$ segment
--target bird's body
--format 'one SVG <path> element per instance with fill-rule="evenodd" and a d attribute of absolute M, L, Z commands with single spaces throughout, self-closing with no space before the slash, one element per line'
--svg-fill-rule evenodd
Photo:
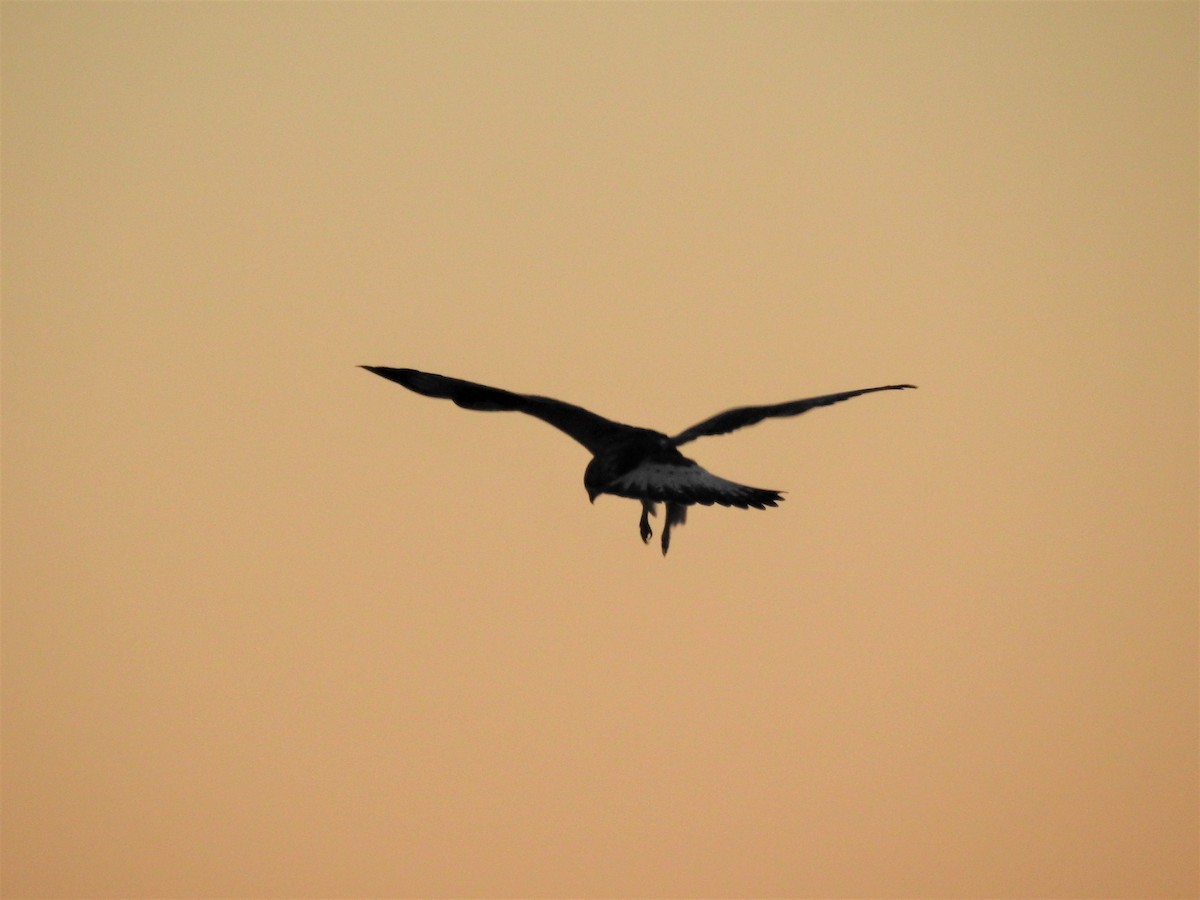
<path fill-rule="evenodd" d="M 639 527 L 643 541 L 648 542 L 652 534 L 648 518 L 656 513 L 656 505 L 661 502 L 667 506 L 661 541 L 664 556 L 669 548 L 671 527 L 685 522 L 687 506 L 694 504 L 763 509 L 776 506 L 783 498 L 779 491 L 749 487 L 713 475 L 679 452 L 678 446 L 702 436 L 723 434 L 771 417 L 796 415 L 815 407 L 829 405 L 870 392 L 910 388 L 914 385 L 891 385 L 844 392 L 773 405 L 737 408 L 718 414 L 672 437 L 656 431 L 615 422 L 585 409 L 550 398 L 519 394 L 458 379 L 407 369 L 367 366 L 361 367 L 426 396 L 449 399 L 462 408 L 483 411 L 520 411 L 546 421 L 583 445 L 593 456 L 585 471 L 584 482 L 591 501 L 603 493 L 642 501 L 643 509 Z"/>

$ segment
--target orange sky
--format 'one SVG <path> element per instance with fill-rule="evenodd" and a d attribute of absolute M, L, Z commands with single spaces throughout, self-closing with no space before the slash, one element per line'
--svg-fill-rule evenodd
<path fill-rule="evenodd" d="M 1197 22 L 1196 4 L 32 4 L 3 4 L 3 892 L 6 897 L 786 896 L 791 897 L 1180 897 L 1197 895 Z M 354 366 L 410 366 L 573 401 L 619 420 L 673 432 L 725 408 L 900 381 L 920 385 L 691 444 L 688 453 L 720 476 L 789 493 L 775 511 L 695 509 L 665 558 L 637 538 L 637 504 L 609 497 L 587 504 L 581 447 L 527 416 L 472 413 L 407 392 Z"/>

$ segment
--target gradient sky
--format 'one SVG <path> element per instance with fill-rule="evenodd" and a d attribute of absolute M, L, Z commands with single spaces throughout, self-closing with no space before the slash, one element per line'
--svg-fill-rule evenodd
<path fill-rule="evenodd" d="M 3 3 L 3 894 L 8 897 L 786 896 L 791 897 L 1185 897 L 1199 892 L 1197 860 L 1197 29 L 1197 4 L 53 4 Z M 356 364 L 414 367 L 568 400 L 626 422 L 674 432 L 726 407 L 905 381 L 921 390 L 873 395 L 690 446 L 690 455 L 723 477 L 789 492 L 775 511 L 696 509 L 666 558 L 637 539 L 637 504 L 609 497 L 587 505 L 581 447 L 533 418 L 462 411 L 364 373 Z"/>

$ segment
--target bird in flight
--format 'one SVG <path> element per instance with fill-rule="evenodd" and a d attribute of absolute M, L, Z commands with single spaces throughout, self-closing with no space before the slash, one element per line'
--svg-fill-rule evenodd
<path fill-rule="evenodd" d="M 679 452 L 678 447 L 704 436 L 725 434 L 772 417 L 788 417 L 872 392 L 915 388 L 907 383 L 853 390 L 769 405 L 734 408 L 710 417 L 672 437 L 660 432 L 612 421 L 578 406 L 542 396 L 520 394 L 459 379 L 403 368 L 360 366 L 367 370 L 425 396 L 452 400 L 458 407 L 480 411 L 518 411 L 539 418 L 570 436 L 593 454 L 584 474 L 584 483 L 591 503 L 602 493 L 641 501 L 642 511 L 639 526 L 642 541 L 648 543 L 653 534 L 648 517 L 656 515 L 658 502 L 666 504 L 661 546 L 664 557 L 669 549 L 672 526 L 685 523 L 688 506 L 695 504 L 762 509 L 775 506 L 783 499 L 781 492 L 741 485 L 713 475 Z"/>

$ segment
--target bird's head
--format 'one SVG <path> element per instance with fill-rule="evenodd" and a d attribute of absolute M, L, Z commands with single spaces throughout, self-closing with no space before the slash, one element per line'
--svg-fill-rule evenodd
<path fill-rule="evenodd" d="M 599 458 L 593 458 L 585 470 L 584 479 L 584 484 L 589 497 L 589 502 L 594 503 L 595 499 L 600 495 L 611 482 L 615 473 L 611 472 L 612 467 L 609 461 Z"/>

